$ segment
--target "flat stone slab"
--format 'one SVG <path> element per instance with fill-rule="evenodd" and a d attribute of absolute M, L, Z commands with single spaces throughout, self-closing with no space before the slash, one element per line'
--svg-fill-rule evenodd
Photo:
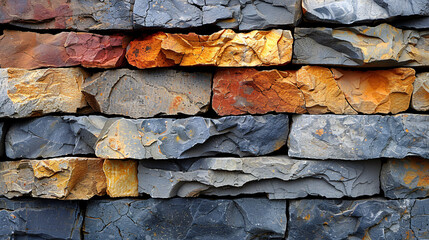
<path fill-rule="evenodd" d="M 320 196 L 330 198 L 355 197 L 379 194 L 379 174 L 381 165 L 379 160 L 355 162 L 335 161 L 323 161 L 292 159 L 286 156 L 270 157 L 224 158 L 205 158 L 194 160 L 170 162 L 160 161 L 140 161 L 138 173 L 139 181 L 139 193 L 149 194 L 152 198 L 169 198 L 177 196 L 184 197 L 197 197 L 201 195 L 230 196 L 236 196 L 242 194 L 253 194 L 266 193 L 270 199 L 290 199 L 311 196 Z"/>
<path fill-rule="evenodd" d="M 68 201 L 40 200 L 27 199 L 13 200 L 9 200 L 4 198 L 0 198 L 0 229 L 0 239 L 81 239 L 81 231 L 83 219 L 83 215 L 78 202 Z"/>
<path fill-rule="evenodd" d="M 88 75 L 82 68 L 51 68 L 27 71 L 23 69 L 5 68 L 7 69 L 0 69 L 0 104 L 2 107 L 0 110 L 0 117 L 4 117 L 21 118 L 40 115 L 57 112 L 70 113 L 77 113 L 78 109 L 84 108 L 87 104 L 81 91 L 81 87 L 85 79 Z"/>
<path fill-rule="evenodd" d="M 416 75 L 416 79 L 413 86 L 414 86 L 411 104 L 411 106 L 414 110 L 419 111 L 429 111 L 429 72 L 424 72 L 426 73 L 420 73 Z"/>
<path fill-rule="evenodd" d="M 70 155 L 94 154 L 94 146 L 102 128 L 107 120 L 107 118 L 100 116 L 46 116 L 44 117 L 21 121 L 11 125 L 6 135 L 5 144 L 7 158 L 18 159 L 27 158 L 31 159 L 40 158 L 47 158 Z"/>
<path fill-rule="evenodd" d="M 5 0 L 0 7 L 0 23 L 6 23 L 15 26 L 32 29 L 70 29 L 82 31 L 95 30 L 110 30 L 112 29 L 127 30 L 132 30 L 132 4 L 133 0 L 87 0 L 83 1 L 75 0 L 57 0 L 53 1 L 45 0 L 33 0 L 22 2 L 18 2 L 14 0 Z"/>
<path fill-rule="evenodd" d="M 25 32 L 10 30 L 4 30 L 4 34 L 0 36 L 0 67 L 5 68 L 14 68 L 31 69 L 51 67 L 63 67 L 76 66 L 80 65 L 89 68 L 112 68 L 122 66 L 125 61 L 124 57 L 128 41 L 126 37 L 118 35 L 106 36 L 91 33 L 73 32 L 63 32 L 56 34 L 44 34 L 32 32 Z"/>
<path fill-rule="evenodd" d="M 372 67 L 414 66 L 429 67 L 429 52 L 426 50 L 429 46 L 429 31 L 402 30 L 387 24 L 381 24 L 375 27 L 361 26 L 356 27 L 328 28 L 295 28 L 294 35 L 294 50 L 293 63 L 298 64 L 324 65 L 347 66 Z"/>
<path fill-rule="evenodd" d="M 280 30 L 254 31 L 246 33 L 235 33 L 232 29 L 227 29 L 208 35 L 198 35 L 194 33 L 184 34 L 177 34 L 160 32 L 140 38 L 131 41 L 128 47 L 126 58 L 131 65 L 140 68 L 168 67 L 177 65 L 184 66 L 217 66 L 224 67 L 263 66 L 284 65 L 290 62 L 292 57 L 292 49 L 293 39 L 290 31 L 286 30 Z"/>
<path fill-rule="evenodd" d="M 293 117 L 291 129 L 289 136 L 288 143 L 289 150 L 288 154 L 290 157 L 320 159 L 330 159 L 357 160 L 381 158 L 397 158 L 401 159 L 407 156 L 418 156 L 429 159 L 429 115 L 409 114 L 399 114 L 392 116 L 370 115 L 297 115 Z"/>
<path fill-rule="evenodd" d="M 381 186 L 384 192 L 384 196 L 391 199 L 414 198 L 422 198 L 429 197 L 429 162 L 428 160 L 416 157 L 407 157 L 409 158 L 394 160 L 389 160 L 385 163 L 383 165 L 380 178 L 381 182 Z"/>
<path fill-rule="evenodd" d="M 221 28 L 231 28 L 243 30 L 254 30 L 270 28 L 291 27 L 296 25 L 300 19 L 301 11 L 300 1 L 295 0 L 273 1 L 256 0 L 252 1 L 216 0 L 203 1 L 199 0 L 182 1 L 184 0 L 158 0 L 154 1 L 140 0 L 136 0 L 133 9 L 133 18 L 135 28 L 149 27 L 166 28 L 187 28 L 214 25 Z"/>
<path fill-rule="evenodd" d="M 289 208 L 288 234 L 288 239 L 385 239 L 425 239 L 424 236 L 428 237 L 428 212 L 427 207 L 429 203 L 429 199 L 421 200 L 387 200 L 375 198 L 374 199 L 352 200 L 332 200 L 310 199 L 290 201 Z"/>
<path fill-rule="evenodd" d="M 90 105 L 97 111 L 107 114 L 112 114 L 128 116 L 135 118 L 152 117 L 158 115 L 175 115 L 179 113 L 193 115 L 207 111 L 209 107 L 211 94 L 211 84 L 212 74 L 201 72 L 189 72 L 163 69 L 149 70 L 140 70 L 118 69 L 98 73 L 85 80 L 83 87 L 83 91 Z"/>
<path fill-rule="evenodd" d="M 394 23 L 393 22 L 394 26 L 401 28 L 412 29 L 429 29 L 429 16 L 425 17 L 414 17 L 406 19 L 401 20 Z"/>
<path fill-rule="evenodd" d="M 108 200 L 95 200 L 89 202 L 85 215 L 84 239 L 147 239 L 151 238 L 170 239 L 255 239 L 262 237 L 268 239 L 278 239 L 283 238 L 286 231 L 286 201 L 254 198 L 244 198 L 231 200 L 221 199 L 216 200 L 175 198 L 167 200 L 150 199 L 146 200 L 132 199 Z"/>
<path fill-rule="evenodd" d="M 96 143 L 95 152 L 97 157 L 112 159 L 146 159 L 150 158 L 159 159 L 166 159 L 170 158 L 179 159 L 206 156 L 214 156 L 218 154 L 228 154 L 242 156 L 257 156 L 267 154 L 279 149 L 286 144 L 289 120 L 286 114 L 254 116 L 249 115 L 224 117 L 219 119 L 212 119 L 200 117 L 193 117 L 181 119 L 162 118 L 142 119 L 134 120 L 121 118 L 107 121 Z"/>
<path fill-rule="evenodd" d="M 429 16 L 429 6 L 426 1 L 416 0 L 393 1 L 385 0 L 307 0 L 303 0 L 302 5 L 304 19 L 313 22 L 343 24 L 370 23 L 376 20 L 381 20 L 385 21 L 392 20 L 403 17 L 408 17 Z"/>

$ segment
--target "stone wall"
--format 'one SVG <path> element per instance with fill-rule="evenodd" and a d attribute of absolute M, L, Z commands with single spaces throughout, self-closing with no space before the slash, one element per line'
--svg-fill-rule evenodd
<path fill-rule="evenodd" d="M 429 239 L 429 3 L 420 0 L 104 0 L 4 0 L 0 5 L 0 189 L 0 239 L 363 239 Z"/>

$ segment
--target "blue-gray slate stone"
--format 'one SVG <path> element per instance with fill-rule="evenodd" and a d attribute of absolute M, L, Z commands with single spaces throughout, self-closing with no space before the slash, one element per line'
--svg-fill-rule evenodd
<path fill-rule="evenodd" d="M 412 208 L 411 213 L 411 228 L 415 235 L 417 239 L 429 239 L 429 199 L 424 199 L 420 200 L 416 200 L 415 203 Z"/>
<path fill-rule="evenodd" d="M 413 18 L 406 19 L 393 23 L 396 27 L 410 29 L 429 29 L 429 17 L 411 17 Z"/>
<path fill-rule="evenodd" d="M 289 126 L 288 115 L 282 114 L 275 115 L 270 114 L 261 116 L 254 116 L 248 115 L 223 117 L 219 119 L 212 119 L 200 117 L 193 117 L 181 119 L 162 118 L 142 119 L 135 120 L 122 118 L 107 121 L 97 141 L 95 152 L 97 157 L 113 159 L 123 159 L 127 158 L 138 159 L 168 159 L 172 158 L 179 159 L 206 156 L 214 156 L 221 153 L 242 156 L 254 156 L 265 155 L 281 148 L 286 142 Z"/>
<path fill-rule="evenodd" d="M 152 198 L 169 198 L 177 196 L 184 197 L 195 197 L 200 195 L 227 196 L 236 196 L 242 194 L 267 194 L 269 199 L 285 199 L 300 198 L 310 196 L 320 196 L 330 198 L 355 197 L 378 194 L 380 190 L 379 177 L 381 165 L 379 160 L 347 162 L 343 161 L 325 161 L 294 159 L 284 156 L 271 156 L 267 157 L 225 158 L 207 158 L 173 161 L 152 160 L 140 161 L 138 171 L 139 193 L 149 194 Z"/>
<path fill-rule="evenodd" d="M 0 156 L 1 158 L 4 154 L 4 147 L 5 143 L 4 143 L 6 131 L 5 127 L 5 123 L 4 122 L 0 122 Z"/>
<path fill-rule="evenodd" d="M 106 122 L 107 118 L 100 116 L 47 116 L 45 117 L 37 118 L 23 121 L 12 124 L 6 135 L 5 143 L 6 147 L 6 156 L 13 159 L 26 158 L 46 158 L 69 155 L 94 154 L 94 146 L 100 132 Z"/>
<path fill-rule="evenodd" d="M 295 26 L 298 23 L 301 16 L 301 0 L 204 0 L 136 0 L 133 9 L 133 19 L 135 28 L 182 28 L 199 27 L 209 25 L 215 25 L 221 28 L 231 28 L 243 30 L 254 30 Z"/>
<path fill-rule="evenodd" d="M 83 217 L 79 204 L 77 202 L 67 201 L 41 200 L 26 199 L 18 200 L 9 200 L 5 198 L 0 198 L 0 239 L 32 239 L 36 240 L 45 239 L 81 239 L 81 232 Z"/>
<path fill-rule="evenodd" d="M 289 203 L 288 240 L 321 239 L 375 239 L 379 240 L 402 239 L 414 239 L 419 236 L 424 236 L 424 230 L 427 234 L 427 220 L 427 215 L 427 200 L 422 201 L 417 205 L 415 200 L 388 200 L 373 198 L 375 199 L 351 200 L 328 200 L 314 199 L 294 200 Z M 414 231 L 418 228 L 424 228 L 419 232 Z"/>
<path fill-rule="evenodd" d="M 359 160 L 381 158 L 397 158 L 401 159 L 407 156 L 418 156 L 429 159 L 429 115 L 409 114 L 390 115 L 297 115 L 293 117 L 291 129 L 288 141 L 289 150 L 287 154 L 291 157 L 318 159 L 328 159 Z"/>
<path fill-rule="evenodd" d="M 84 239 L 181 239 L 211 239 L 215 240 L 222 239 L 280 239 L 284 236 L 286 229 L 286 201 L 251 198 L 245 198 L 230 200 L 217 199 L 219 200 L 175 198 L 177 199 L 162 200 L 150 199 L 146 200 L 132 199 L 108 200 L 95 200 L 89 202 L 85 216 Z"/>

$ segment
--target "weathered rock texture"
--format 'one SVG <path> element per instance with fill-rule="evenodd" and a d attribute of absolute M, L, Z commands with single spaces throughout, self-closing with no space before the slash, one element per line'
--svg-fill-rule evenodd
<path fill-rule="evenodd" d="M 19 2 L 14 0 L 4 0 L 0 8 L 0 23 L 4 23 L 25 28 L 36 29 L 71 29 L 83 31 L 90 30 L 99 30 L 118 29 L 125 30 L 132 29 L 132 18 L 131 5 L 134 0 L 87 0 L 83 1 L 77 0 L 28 0 L 23 2 Z"/>
<path fill-rule="evenodd" d="M 384 196 L 395 199 L 400 198 L 423 198 L 429 196 L 429 161 L 427 160 L 416 157 L 408 157 L 408 158 L 397 160 L 390 160 L 383 164 L 381 175 L 381 185 L 384 192 Z"/>
<path fill-rule="evenodd" d="M 361 23 L 368 23 L 377 20 L 392 20 L 396 18 L 403 17 L 429 16 L 429 6 L 426 1 L 416 0 L 393 1 L 387 0 L 303 0 L 302 5 L 304 16 L 307 21 L 344 24 Z"/>
<path fill-rule="evenodd" d="M 294 0 L 275 1 L 269 0 L 242 1 L 232 0 L 212 0 L 208 1 L 194 0 L 187 1 L 179 0 L 160 0 L 154 1 L 140 0 L 136 0 L 133 11 L 133 20 L 136 27 L 183 28 L 198 27 L 208 25 L 215 25 L 222 28 L 237 28 L 241 30 L 253 30 L 278 27 L 293 26 L 298 23 L 301 14 L 300 1 Z"/>
<path fill-rule="evenodd" d="M 333 29 L 329 28 L 296 28 L 294 34 L 294 56 L 293 63 L 300 64 L 350 66 L 382 67 L 399 66 L 429 66 L 429 31 L 401 30 L 386 24 L 382 24 L 375 27 L 360 26 L 358 27 L 346 27 Z"/>
<path fill-rule="evenodd" d="M 110 70 L 96 74 L 86 80 L 83 87 L 83 91 L 90 105 L 96 110 L 106 114 L 116 114 L 128 116 L 135 118 L 148 117 L 152 117 L 156 115 L 171 115 L 181 113 L 192 115 L 202 112 L 206 112 L 210 103 L 212 74 L 207 73 L 195 72 L 194 73 L 174 70 L 148 70 L 142 71 L 136 70 L 120 69 L 118 70 Z"/>
<path fill-rule="evenodd" d="M 9 117 L 20 118 L 39 115 L 56 112 L 76 113 L 79 108 L 83 108 L 87 105 L 81 90 L 81 86 L 87 75 L 81 68 L 52 68 L 29 71 L 22 69 L 7 68 L 9 69 L 0 69 L 0 107 L 0 117 Z"/>
<path fill-rule="evenodd" d="M 81 239 L 80 232 L 82 227 L 83 217 L 78 203 L 70 201 L 38 200 L 27 199 L 17 200 L 9 200 L 4 198 L 0 198 L 0 239 Z"/>
<path fill-rule="evenodd" d="M 0 122 L 0 157 L 4 155 L 4 148 L 5 144 L 4 142 L 6 133 L 5 128 L 5 124 L 4 122 Z"/>
<path fill-rule="evenodd" d="M 352 160 L 382 158 L 403 158 L 407 156 L 420 156 L 424 158 L 429 158 L 429 115 L 407 114 L 401 114 L 393 116 L 367 115 L 345 115 L 341 116 L 337 115 L 300 115 L 294 116 L 288 142 L 289 150 L 288 155 L 292 157 L 320 159 L 335 159 Z"/>
<path fill-rule="evenodd" d="M 106 175 L 107 181 L 107 192 L 110 197 L 131 197 L 138 196 L 138 182 L 137 173 L 138 165 L 136 161 L 130 160 L 126 161 L 116 160 L 111 160 L 105 159 L 103 166 L 103 170 Z"/>
<path fill-rule="evenodd" d="M 388 200 L 380 199 L 350 200 L 325 200 L 308 199 L 304 200 L 291 201 L 289 206 L 288 239 L 396 239 L 414 239 L 418 237 L 424 236 L 424 232 L 428 233 L 428 228 L 416 232 L 417 228 L 427 225 L 427 208 L 428 200 Z"/>
<path fill-rule="evenodd" d="M 421 200 L 415 200 L 415 203 L 411 211 L 411 228 L 415 235 L 417 239 L 429 239 L 429 207 L 428 209 L 429 203 L 429 199 L 425 199 Z"/>
<path fill-rule="evenodd" d="M 206 158 L 187 161 L 183 160 L 171 163 L 167 163 L 163 161 L 140 161 L 138 173 L 139 179 L 139 192 L 147 194 L 155 198 L 169 198 L 177 196 L 184 197 L 197 197 L 201 195 L 214 195 L 218 196 L 266 193 L 270 199 L 289 199 L 310 196 L 321 196 L 329 198 L 354 197 L 377 194 L 379 193 L 379 183 L 380 161 L 376 160 L 361 162 L 295 160 L 285 156 L 278 156 L 274 157 L 230 158 Z"/>
<path fill-rule="evenodd" d="M 288 115 L 278 114 L 280 115 L 249 116 L 233 116 L 216 119 L 211 119 L 199 117 L 193 117 L 182 119 L 157 118 L 133 120 L 127 119 L 113 119 L 106 123 L 97 141 L 95 151 L 96 155 L 101 158 L 120 159 L 130 158 L 135 159 L 145 159 L 149 158 L 160 159 L 175 158 L 179 159 L 206 156 L 212 156 L 222 153 L 244 156 L 255 156 L 268 154 L 282 147 L 286 142 L 288 131 Z"/>
<path fill-rule="evenodd" d="M 421 73 L 416 75 L 416 79 L 414 83 L 414 87 L 411 104 L 411 107 L 417 111 L 429 111 L 429 72 L 425 72 L 427 73 Z"/>
<path fill-rule="evenodd" d="M 286 230 L 286 201 L 251 198 L 246 198 L 231 200 L 186 199 L 181 198 L 166 200 L 158 200 L 154 199 L 142 200 L 123 199 L 119 200 L 102 200 L 89 202 L 85 216 L 85 230 L 84 235 L 85 239 L 150 239 L 154 238 L 158 239 L 256 239 L 260 238 L 269 239 L 279 239 L 283 237 Z"/>
<path fill-rule="evenodd" d="M 283 65 L 290 62 L 292 55 L 292 47 L 293 39 L 290 31 L 284 30 L 254 31 L 247 33 L 236 33 L 229 29 L 222 30 L 211 35 L 198 35 L 194 33 L 184 34 L 174 34 L 161 32 L 131 41 L 127 51 L 126 58 L 130 64 L 139 68 L 167 67 L 176 65 L 185 66 L 207 65 L 212 66 L 228 67 L 251 66 L 260 66 Z"/>
<path fill-rule="evenodd" d="M 280 71 L 276 70 L 260 71 L 253 69 L 228 69 L 218 70 L 214 77 L 213 90 L 214 94 L 212 104 L 214 110 L 220 115 L 236 115 L 249 113 L 254 114 L 263 114 L 269 112 L 283 112 L 321 114 L 331 112 L 337 114 L 351 114 L 362 113 L 366 114 L 383 113 L 397 113 L 407 110 L 409 106 L 416 72 L 410 68 L 400 68 L 388 70 L 366 71 L 349 71 L 338 69 L 331 69 L 314 66 L 306 66 L 296 71 Z"/>
<path fill-rule="evenodd" d="M 28 158 L 32 159 L 39 158 L 46 158 L 69 155 L 90 154 L 94 154 L 94 146 L 101 130 L 106 122 L 107 118 L 99 116 L 83 116 L 79 117 L 71 116 L 46 116 L 12 124 L 6 135 L 5 143 L 6 147 L 6 155 L 10 158 L 14 159 L 19 158 Z"/>
<path fill-rule="evenodd" d="M 83 67 L 98 68 L 111 68 L 121 66 L 124 62 L 125 49 L 128 42 L 127 38 L 120 36 L 106 36 L 88 33 L 64 32 L 57 34 L 43 34 L 31 32 L 25 32 L 9 30 L 4 30 L 4 35 L 0 36 L 0 67 L 5 68 L 16 68 L 31 69 L 47 67 L 61 67 L 82 65 Z"/>

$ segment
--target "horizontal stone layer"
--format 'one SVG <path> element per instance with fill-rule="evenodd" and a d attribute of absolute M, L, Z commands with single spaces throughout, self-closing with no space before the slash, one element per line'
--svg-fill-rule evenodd
<path fill-rule="evenodd" d="M 201 1 L 160 0 L 152 2 L 145 0 L 136 0 L 133 9 L 133 19 L 136 28 L 143 27 L 174 28 L 182 28 L 199 27 L 209 25 L 215 25 L 221 28 L 234 28 L 242 30 L 251 30 L 291 26 L 296 25 L 300 19 L 301 11 L 300 1 L 295 0 L 273 1 L 266 1 L 262 0 L 248 1 L 219 0 Z"/>
<path fill-rule="evenodd" d="M 106 36 L 89 33 L 67 32 L 62 32 L 58 34 L 44 34 L 32 32 L 25 32 L 10 30 L 4 30 L 4 34 L 0 38 L 0 67 L 5 68 L 17 68 L 30 69 L 50 67 L 82 66 L 92 68 L 111 68 L 123 65 L 125 52 L 128 42 L 126 37 L 118 35 Z"/>
<path fill-rule="evenodd" d="M 388 0 L 327 0 L 322 1 L 318 0 L 303 0 L 302 5 L 305 20 L 314 22 L 344 24 L 361 23 L 371 23 L 372 21 L 379 20 L 387 21 L 403 17 L 408 17 L 429 16 L 429 6 L 426 1 L 416 0 L 390 1 Z"/>
<path fill-rule="evenodd" d="M 3 0 L 0 9 L 0 23 L 6 23 L 15 26 L 32 29 L 70 29 L 82 31 L 93 30 L 101 30 L 118 29 L 125 30 L 132 29 L 132 13 L 131 8 L 133 0 L 87 0 L 83 1 L 75 0 L 32 0 L 21 2 L 14 0 Z"/>
<path fill-rule="evenodd" d="M 375 198 L 374 199 L 352 200 L 334 200 L 308 199 L 291 201 L 289 205 L 288 239 L 427 239 L 429 236 L 429 211 L 427 206 L 429 205 L 429 199 L 419 200 L 387 200 Z"/>
<path fill-rule="evenodd" d="M 5 117 L 20 118 L 40 115 L 57 112 L 70 113 L 76 113 L 78 109 L 83 108 L 87 105 L 84 96 L 81 92 L 81 87 L 88 74 L 81 68 L 53 68 L 27 71 L 23 69 L 5 68 L 7 69 L 0 69 L 0 104 L 2 107 L 0 110 L 0 117 Z"/>
<path fill-rule="evenodd" d="M 3 239 L 74 239 L 81 239 L 81 232 L 83 220 L 83 213 L 78 202 L 67 201 L 41 200 L 28 199 L 10 200 L 4 198 L 0 198 L 0 237 Z"/>
<path fill-rule="evenodd" d="M 128 199 L 90 201 L 85 212 L 84 233 L 84 239 L 147 239 L 151 238 L 170 239 L 254 239 L 262 237 L 269 239 L 279 239 L 284 237 L 287 222 L 285 201 L 253 198 L 243 198 L 231 200 L 222 200 L 194 199 L 176 198 L 178 199 L 162 200 L 150 199 L 146 200 Z"/>
<path fill-rule="evenodd" d="M 288 141 L 289 150 L 288 155 L 291 157 L 321 159 L 331 159 L 354 160 L 382 158 L 397 158 L 401 159 L 407 156 L 418 156 L 429 159 L 429 115 L 407 114 L 400 114 L 392 116 L 370 115 L 295 115 L 293 119 Z"/>
<path fill-rule="evenodd" d="M 200 195 L 235 196 L 242 194 L 253 194 L 266 193 L 270 199 L 289 199 L 310 196 L 320 196 L 330 198 L 353 197 L 378 194 L 380 186 L 379 184 L 380 160 L 354 162 L 336 161 L 321 161 L 294 159 L 284 156 L 270 157 L 226 158 L 205 158 L 194 160 L 172 162 L 158 161 L 140 161 L 138 173 L 140 193 L 148 194 L 154 198 L 169 198 L 177 196 L 184 197 L 196 197 Z"/>
<path fill-rule="evenodd" d="M 416 79 L 414 83 L 414 87 L 412 97 L 411 106 L 414 110 L 419 111 L 429 111 L 429 72 L 424 72 L 426 73 L 421 73 L 416 75 Z"/>
<path fill-rule="evenodd" d="M 429 54 L 427 50 L 429 47 L 429 31 L 402 30 L 387 24 L 381 24 L 375 27 L 361 26 L 356 27 L 328 28 L 296 28 L 294 32 L 294 50 L 293 63 L 298 64 L 324 65 L 347 66 L 380 67 L 405 66 L 429 66 Z"/>
<path fill-rule="evenodd" d="M 222 153 L 243 156 L 257 156 L 267 154 L 279 149 L 286 144 L 289 120 L 287 115 L 280 114 L 276 115 L 250 116 L 231 116 L 218 119 L 212 119 L 200 117 L 193 117 L 181 119 L 161 118 L 130 120 L 122 118 L 107 121 L 95 144 L 95 153 L 97 157 L 115 159 L 146 159 L 150 158 L 159 159 L 165 159 L 172 158 L 179 159 L 206 156 L 214 156 Z"/>
<path fill-rule="evenodd" d="M 415 71 L 410 68 L 400 68 L 388 70 L 364 71 L 353 71 L 338 69 L 332 69 L 314 66 L 305 66 L 298 70 L 282 71 L 275 70 L 261 71 L 254 69 L 223 69 L 216 72 L 213 82 L 213 97 L 212 104 L 213 108 L 219 115 L 262 114 L 269 112 L 283 112 L 320 114 L 324 113 L 347 114 L 362 113 L 366 114 L 383 113 L 398 113 L 408 109 L 413 88 L 413 82 L 415 78 Z"/>
<path fill-rule="evenodd" d="M 198 35 L 194 33 L 184 34 L 176 34 L 160 32 L 130 41 L 126 56 L 129 63 L 134 66 L 140 68 L 168 67 L 177 65 L 184 66 L 198 66 L 202 65 L 226 67 L 253 66 L 262 66 L 283 65 L 290 62 L 292 55 L 292 47 L 293 39 L 290 31 L 284 30 L 254 31 L 247 33 L 236 33 L 230 29 L 222 30 L 211 35 Z"/>
<path fill-rule="evenodd" d="M 107 194 L 111 197 L 127 197 L 138 196 L 137 162 L 131 160 L 127 161 L 115 160 L 106 160 L 95 158 L 69 157 L 67 158 L 59 158 L 40 160 L 0 161 L 0 196 L 4 196 L 9 198 L 25 196 L 29 196 L 37 198 L 45 198 L 67 200 L 86 200 L 96 196 L 103 196 Z"/>
<path fill-rule="evenodd" d="M 394 23 L 395 26 L 400 28 L 415 29 L 429 29 L 429 16 L 425 16 L 427 17 L 414 17 L 405 19 L 401 19 L 401 20 Z"/>
<path fill-rule="evenodd" d="M 192 115 L 207 111 L 210 103 L 212 74 L 199 72 L 188 72 L 172 70 L 140 70 L 118 69 L 98 73 L 85 80 L 83 87 L 83 91 L 89 104 L 96 110 L 102 113 L 129 116 L 134 118 L 151 117 L 158 115 L 172 115 L 180 113 Z"/>
<path fill-rule="evenodd" d="M 383 164 L 381 175 L 381 186 L 384 192 L 385 197 L 394 199 L 403 198 L 420 198 L 429 197 L 429 162 L 428 160 L 416 157 L 409 157 L 405 159 L 395 160 L 389 160 Z"/>

